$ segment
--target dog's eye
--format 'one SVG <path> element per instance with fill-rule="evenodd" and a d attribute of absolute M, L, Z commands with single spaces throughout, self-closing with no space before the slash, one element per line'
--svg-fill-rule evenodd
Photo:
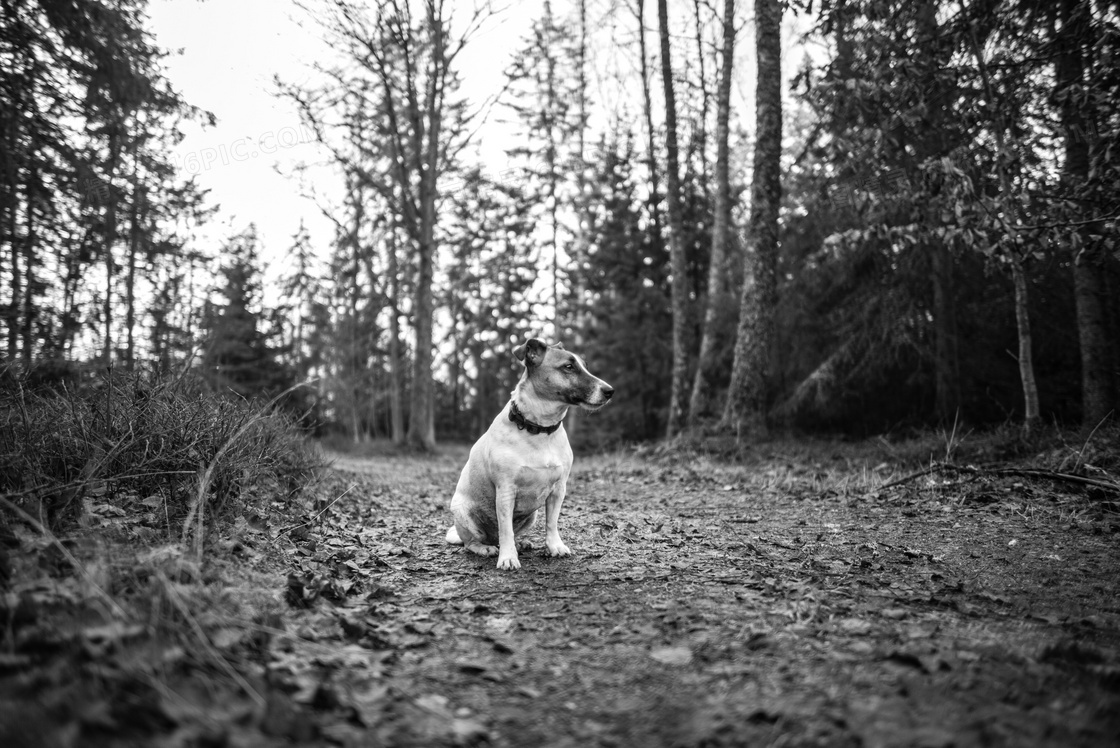
<path fill-rule="evenodd" d="M 565 371 L 574 371 L 575 367 L 573 363 L 569 362 L 562 367 Z"/>

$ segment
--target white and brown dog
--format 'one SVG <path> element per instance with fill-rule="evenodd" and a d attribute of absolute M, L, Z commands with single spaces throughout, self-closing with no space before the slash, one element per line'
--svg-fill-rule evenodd
<path fill-rule="evenodd" d="M 540 507 L 546 507 L 546 544 L 551 556 L 569 556 L 571 552 L 558 533 L 558 520 L 572 463 L 573 455 L 562 421 L 571 405 L 595 412 L 610 400 L 614 391 L 610 385 L 589 373 L 580 357 L 566 350 L 559 344 L 549 346 L 534 337 L 514 350 L 515 357 L 524 362 L 525 369 L 508 403 L 476 443 L 461 474 L 450 507 L 455 523 L 446 534 L 447 543 L 464 545 L 466 549 L 483 556 L 498 556 L 497 569 L 519 569 L 518 545 L 528 546 L 521 538 L 533 527 Z"/>

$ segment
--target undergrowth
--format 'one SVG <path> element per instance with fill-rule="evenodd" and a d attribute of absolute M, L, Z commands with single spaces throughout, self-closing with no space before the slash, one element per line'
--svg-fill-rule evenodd
<path fill-rule="evenodd" d="M 0 493 L 53 531 L 63 530 L 81 519 L 90 502 L 126 510 L 136 502 L 164 516 L 165 531 L 173 534 L 197 498 L 200 477 L 209 469 L 207 511 L 219 517 L 248 497 L 249 489 L 269 486 L 274 496 L 292 498 L 312 478 L 321 461 L 286 415 L 264 409 L 261 404 L 211 393 L 203 381 L 190 376 L 163 380 L 147 375 L 109 372 L 88 382 L 52 388 L 28 389 L 25 380 L 9 379 L 0 396 Z"/>
<path fill-rule="evenodd" d="M 148 745 L 150 734 L 179 726 L 168 745 L 200 745 L 225 732 L 215 715 L 227 706 L 238 722 L 267 707 L 260 682 L 248 683 L 227 651 L 268 635 L 273 595 L 239 563 L 248 551 L 242 538 L 250 525 L 268 533 L 262 554 L 280 537 L 271 520 L 287 525 L 306 509 L 299 493 L 317 476 L 323 460 L 288 417 L 264 404 L 223 396 L 191 376 L 162 381 L 149 375 L 107 372 L 84 381 L 74 377 L 47 381 L 0 371 L 0 746 Z M 215 693 L 215 709 L 202 713 L 183 711 L 181 695 L 198 681 Z M 248 699 L 222 699 L 233 690 Z"/>

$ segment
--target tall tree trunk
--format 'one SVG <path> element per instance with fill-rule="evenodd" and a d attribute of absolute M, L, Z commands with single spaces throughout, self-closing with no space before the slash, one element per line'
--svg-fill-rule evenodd
<path fill-rule="evenodd" d="M 649 173 L 649 196 L 648 201 L 654 236 L 661 236 L 662 224 L 660 212 L 660 190 L 657 157 L 656 138 L 652 114 L 652 105 L 650 77 L 644 20 L 645 0 L 637 0 L 637 18 L 639 30 L 640 69 L 643 92 L 643 110 L 647 133 L 647 166 Z"/>
<path fill-rule="evenodd" d="M 420 219 L 418 249 L 418 273 L 415 294 L 415 326 L 416 346 L 413 362 L 413 381 L 408 439 L 413 446 L 428 451 L 434 450 L 436 445 L 434 426 L 434 388 L 432 375 L 433 355 L 432 321 L 433 317 L 433 297 L 432 292 L 437 193 L 444 86 L 446 82 L 444 24 L 441 14 L 437 10 L 435 0 L 428 0 L 426 12 L 432 46 L 430 57 L 428 80 L 422 111 L 411 105 L 415 119 L 424 119 L 424 125 L 413 127 L 416 146 L 415 155 L 418 167 Z"/>
<path fill-rule="evenodd" d="M 699 74 L 699 81 L 701 97 L 701 109 L 696 131 L 695 143 L 699 152 L 700 162 L 700 184 L 707 205 L 710 196 L 709 191 L 709 177 L 707 155 L 708 132 L 707 127 L 710 104 L 710 98 L 707 80 L 706 61 L 706 56 L 703 43 L 703 26 L 701 18 L 701 0 L 694 0 L 694 13 L 696 21 L 695 28 L 696 32 L 695 37 Z M 727 42 L 727 28 L 725 24 L 723 31 L 725 46 Z M 735 36 L 733 27 L 730 35 Z M 725 7 L 725 16 L 729 10 Z M 721 77 L 720 86 L 724 85 Z M 733 4 L 725 2 L 725 6 Z"/>
<path fill-rule="evenodd" d="M 21 331 L 22 345 L 22 359 L 25 372 L 30 368 L 33 354 L 33 328 L 35 315 L 34 294 L 34 278 L 37 243 L 36 208 L 41 186 L 36 157 L 37 145 L 36 133 L 32 132 L 30 154 L 27 166 L 26 207 L 26 228 L 23 240 L 24 272 Z M 17 306 L 18 300 L 13 297 L 13 307 Z"/>
<path fill-rule="evenodd" d="M 1012 258 L 1011 264 L 1018 337 L 1018 358 L 1021 381 L 1024 397 L 1024 434 L 1029 436 L 1036 429 L 1040 416 L 1039 399 L 1033 364 L 1033 348 L 1031 327 L 1028 309 L 1028 291 L 1027 278 L 1022 259 Z"/>
<path fill-rule="evenodd" d="M 111 196 L 107 207 L 106 228 L 104 247 L 104 259 L 106 275 L 103 309 L 104 338 L 103 343 L 103 358 L 106 366 L 111 365 L 113 360 L 112 352 L 113 282 L 115 274 L 115 267 L 113 255 L 113 249 L 116 239 L 117 217 L 116 212 L 115 197 Z"/>
<path fill-rule="evenodd" d="M 927 246 L 931 259 L 931 273 L 933 288 L 933 308 L 935 332 L 935 385 L 936 407 L 939 420 L 944 424 L 954 423 L 958 417 L 960 402 L 959 367 L 955 306 L 953 296 L 952 257 L 942 242 L 934 241 Z"/>
<path fill-rule="evenodd" d="M 360 228 L 364 222 L 364 202 L 359 188 L 351 186 L 352 200 L 355 206 L 350 230 L 346 239 L 351 255 L 346 265 L 345 278 L 350 282 L 345 297 L 349 336 L 345 352 L 344 365 L 345 382 L 351 403 L 352 427 L 352 441 L 357 444 L 365 440 L 365 421 L 366 402 L 364 387 L 365 366 L 359 362 L 366 349 L 364 343 L 365 331 L 360 323 L 360 304 L 365 293 L 361 277 L 361 251 Z"/>
<path fill-rule="evenodd" d="M 924 254 L 930 258 L 930 280 L 933 300 L 932 309 L 934 336 L 934 362 L 935 408 L 938 420 L 944 425 L 953 425 L 959 417 L 960 395 L 959 364 L 957 341 L 955 297 L 953 291 L 953 256 L 943 240 L 935 236 L 928 236 L 923 244 Z M 921 6 L 917 13 L 917 46 L 939 51 L 923 56 L 918 68 L 924 81 L 925 100 L 931 104 L 927 107 L 928 131 L 913 144 L 915 160 L 921 162 L 939 158 L 946 148 L 944 134 L 948 129 L 946 119 L 951 116 L 949 108 L 940 106 L 938 102 L 955 100 L 957 85 L 944 81 L 944 70 L 951 61 L 952 49 L 937 42 L 944 36 L 937 20 L 937 0 L 921 0 Z M 926 210 L 926 220 L 936 224 L 939 220 L 939 208 L 932 204 Z M 847 55 L 852 54 L 848 43 Z"/>
<path fill-rule="evenodd" d="M 1089 432 L 1117 409 L 1117 396 L 1105 311 L 1104 264 L 1100 245 L 1075 227 L 1070 230 L 1079 241 L 1073 242 L 1072 257 L 1073 280 L 1082 380 L 1082 429 Z M 1095 112 L 1086 111 L 1080 89 L 1086 85 L 1083 45 L 1090 46 L 1091 23 L 1089 3 L 1082 0 L 1061 0 L 1058 15 L 1059 23 L 1055 86 L 1065 138 L 1062 181 L 1069 194 L 1077 194 L 1089 179 L 1090 149 L 1087 133 L 1096 132 Z"/>
<path fill-rule="evenodd" d="M 395 233 L 391 229 L 388 250 L 388 263 L 390 299 L 389 342 L 389 381 L 391 438 L 393 443 L 399 445 L 404 443 L 406 437 L 404 419 L 403 396 L 403 374 L 400 321 L 400 284 Z"/>
<path fill-rule="evenodd" d="M 414 297 L 416 307 L 414 320 L 415 346 L 413 363 L 409 426 L 407 439 L 412 446 L 428 451 L 435 449 L 432 366 L 433 362 L 433 346 L 432 327 L 433 305 L 432 289 L 434 236 L 434 206 L 430 209 L 425 205 L 425 216 L 422 227 L 422 236 L 419 247 L 417 284 Z"/>
<path fill-rule="evenodd" d="M 718 374 L 718 348 L 723 341 L 719 340 L 718 331 L 726 309 L 724 305 L 727 285 L 727 275 L 731 214 L 729 167 L 729 136 L 730 96 L 733 68 L 735 32 L 734 17 L 734 0 L 724 0 L 722 65 L 717 100 L 717 157 L 715 169 L 716 186 L 712 240 L 705 312 L 698 362 L 693 383 L 689 409 L 689 423 L 695 425 L 702 416 L 707 415 Z"/>
<path fill-rule="evenodd" d="M 782 127 L 780 37 L 782 6 L 780 0 L 755 0 L 757 73 L 756 94 L 756 140 L 752 181 L 752 201 L 744 280 L 731 380 L 723 421 L 724 427 L 734 430 L 739 438 L 764 438 L 768 433 L 766 412 L 773 393 L 771 365 L 777 292 L 778 231 L 781 194 L 780 168 Z"/>
<path fill-rule="evenodd" d="M 16 216 L 16 201 L 13 197 L 10 211 L 6 217 L 8 239 L 10 250 L 10 282 L 9 286 L 10 302 L 6 306 L 5 313 L 7 332 L 7 356 L 9 362 L 15 361 L 18 354 L 18 345 L 19 327 L 18 300 L 21 294 L 20 259 L 20 246 L 17 238 L 15 222 Z"/>
<path fill-rule="evenodd" d="M 577 103 L 578 119 L 577 142 L 577 202 L 578 226 L 574 243 L 573 267 L 583 268 L 589 253 L 590 230 L 593 220 L 591 209 L 591 196 L 587 177 L 586 136 L 588 118 L 587 75 L 586 69 L 587 55 L 587 0 L 578 0 L 579 36 L 577 55 Z M 582 271 L 574 274 L 571 296 L 574 302 L 570 304 L 565 318 L 570 326 L 564 333 L 575 337 L 570 343 L 578 350 L 584 349 L 580 331 L 587 329 L 588 314 L 584 300 L 586 292 L 586 277 Z M 570 439 L 575 442 L 582 427 L 581 410 L 575 408 L 570 410 L 566 422 L 566 430 Z"/>
<path fill-rule="evenodd" d="M 112 329 L 113 309 L 113 285 L 116 272 L 113 251 L 117 238 L 117 207 L 118 193 L 114 185 L 121 147 L 121 134 L 124 124 L 116 120 L 111 126 L 114 130 L 110 135 L 110 155 L 105 178 L 107 186 L 106 226 L 103 247 L 106 276 L 103 309 L 104 338 L 103 343 L 103 358 L 106 366 L 111 366 L 113 362 Z"/>
<path fill-rule="evenodd" d="M 1040 414 L 1038 394 L 1033 365 L 1033 345 L 1029 315 L 1029 292 L 1024 257 L 1019 254 L 1020 232 L 1020 222 L 1016 198 L 1009 171 L 1012 155 L 1006 141 L 1006 124 L 993 88 L 980 44 L 974 32 L 971 40 L 973 50 L 992 115 L 997 153 L 997 170 L 1001 189 L 1003 214 L 1001 219 L 1011 246 L 1008 258 L 1011 268 L 1014 291 L 1019 353 L 1018 358 L 1024 401 L 1023 435 L 1028 437 L 1036 430 Z"/>
<path fill-rule="evenodd" d="M 57 344 L 57 349 L 63 357 L 69 357 L 72 351 L 74 338 L 80 327 L 80 315 L 79 311 L 80 301 L 79 287 L 82 274 L 82 254 L 92 240 L 94 228 L 91 223 L 81 229 L 80 237 L 72 241 L 66 251 L 61 310 L 62 316 Z"/>
<path fill-rule="evenodd" d="M 557 163 L 558 140 L 555 117 L 557 109 L 555 51 L 552 47 L 553 33 L 555 25 L 549 0 L 544 1 L 544 28 L 546 36 L 544 49 L 546 68 L 546 80 L 545 125 L 547 142 L 545 155 L 548 185 L 548 205 L 552 250 L 552 301 L 553 307 L 552 322 L 554 339 L 559 339 L 561 330 L 560 299 L 560 258 L 558 204 L 558 186 L 559 178 Z"/>
<path fill-rule="evenodd" d="M 683 215 L 680 192 L 676 112 L 668 22 L 667 0 L 658 0 L 658 8 L 662 77 L 666 114 L 667 178 L 671 280 L 672 328 L 672 344 L 673 354 L 667 436 L 674 437 L 685 424 L 688 390 L 689 290 L 683 231 Z"/>
<path fill-rule="evenodd" d="M 141 211 L 143 206 L 144 196 L 143 188 L 139 184 L 138 178 L 134 174 L 134 185 L 130 210 L 130 222 L 127 272 L 126 277 L 126 316 L 125 320 L 126 334 L 126 342 L 125 365 L 128 370 L 133 370 L 135 362 L 135 353 L 134 332 L 136 315 L 135 304 L 135 289 L 138 253 L 141 249 Z"/>
<path fill-rule="evenodd" d="M 9 363 L 15 362 L 19 351 L 19 302 L 22 292 L 22 281 L 20 271 L 20 243 L 18 239 L 18 224 L 21 159 L 20 139 L 22 119 L 25 115 L 25 94 L 18 85 L 13 92 L 13 99 L 0 115 L 0 121 L 4 122 L 4 143 L 0 153 L 0 161 L 4 166 L 3 205 L 3 222 L 0 228 L 0 248 L 6 241 L 9 249 L 10 264 L 9 279 L 10 301 L 3 309 L 6 325 L 6 341 L 7 359 Z M 23 47 L 21 57 L 21 75 L 27 80 L 27 71 L 33 68 L 25 63 L 31 53 Z M 26 91 L 34 90 L 34 80 L 30 80 Z M 4 267 L 0 258 L 0 271 Z"/>

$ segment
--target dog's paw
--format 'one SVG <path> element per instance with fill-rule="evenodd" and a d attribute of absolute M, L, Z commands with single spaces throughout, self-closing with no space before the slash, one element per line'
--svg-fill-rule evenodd
<path fill-rule="evenodd" d="M 515 555 L 511 555 L 509 556 L 499 556 L 497 567 L 500 570 L 513 570 L 521 568 L 521 565 L 517 556 Z"/>
<path fill-rule="evenodd" d="M 479 543 L 473 543 L 467 546 L 467 550 L 484 557 L 492 557 L 500 554 L 497 546 L 491 545 L 486 545 Z"/>
<path fill-rule="evenodd" d="M 572 555 L 571 551 L 567 545 L 558 539 L 557 541 L 548 543 L 549 554 L 554 557 L 563 557 Z"/>

